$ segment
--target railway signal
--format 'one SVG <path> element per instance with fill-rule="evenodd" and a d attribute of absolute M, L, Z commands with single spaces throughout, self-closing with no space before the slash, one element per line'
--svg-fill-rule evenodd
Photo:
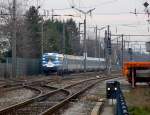
<path fill-rule="evenodd" d="M 145 2 L 143 5 L 147 8 L 149 6 L 148 2 Z"/>
<path fill-rule="evenodd" d="M 108 81 L 106 84 L 106 95 L 107 99 L 116 99 L 116 97 L 119 84 L 120 86 L 119 82 L 115 81 Z"/>

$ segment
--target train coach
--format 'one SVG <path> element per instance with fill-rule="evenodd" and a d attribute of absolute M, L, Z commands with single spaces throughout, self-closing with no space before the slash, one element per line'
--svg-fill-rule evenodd
<path fill-rule="evenodd" d="M 80 72 L 84 71 L 84 57 L 82 56 L 66 55 L 61 54 L 57 53 L 44 53 L 42 57 L 42 68 L 43 72 L 47 74 L 53 72 L 63 73 L 70 72 Z M 105 67 L 105 59 L 103 58 L 97 58 L 87 57 L 86 60 L 86 71 L 90 71 L 101 70 L 105 69 L 106 65 Z"/>
<path fill-rule="evenodd" d="M 145 82 L 149 84 L 150 86 L 150 62 L 126 62 L 125 64 L 124 62 L 123 72 L 126 77 L 128 81 L 128 82 L 132 84 L 132 88 L 133 87 L 135 86 L 137 82 Z"/>

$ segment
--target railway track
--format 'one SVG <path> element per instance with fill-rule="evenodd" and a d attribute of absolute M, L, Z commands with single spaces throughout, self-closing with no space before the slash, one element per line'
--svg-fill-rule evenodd
<path fill-rule="evenodd" d="M 114 78 L 116 77 L 104 77 L 100 78 L 94 81 L 94 79 L 92 83 L 90 80 L 87 84 L 89 85 L 85 86 L 85 83 L 83 87 L 84 88 L 82 88 L 74 93 L 73 93 L 68 97 L 60 102 L 56 105 L 41 113 L 40 115 L 48 115 L 52 114 L 56 115 L 54 114 L 56 111 L 56 114 L 59 113 L 60 108 L 61 108 L 65 107 L 68 103 L 75 99 L 79 96 L 84 92 L 96 84 L 102 81 Z M 70 86 L 67 87 L 63 89 L 67 89 L 71 90 L 73 88 Z M 79 86 L 78 88 L 80 88 Z"/>
<path fill-rule="evenodd" d="M 49 92 L 49 93 L 38 96 L 16 105 L 6 108 L 2 110 L 0 110 L 0 114 L 5 115 L 35 115 L 44 114 L 48 114 L 52 112 L 54 112 L 64 105 L 72 99 L 77 97 L 80 94 L 100 81 L 112 78 L 113 77 L 103 77 L 101 78 L 92 78 L 87 80 L 83 80 L 77 83 L 75 83 L 66 87 L 63 89 L 56 89 L 53 91 Z"/>
<path fill-rule="evenodd" d="M 25 86 L 28 87 L 32 87 L 32 88 L 40 90 L 41 93 L 39 94 L 42 95 L 52 91 L 57 90 L 57 88 L 45 85 L 32 85 L 30 86 Z"/>
<path fill-rule="evenodd" d="M 3 88 L 16 87 L 24 85 L 28 86 L 31 85 L 37 85 L 43 83 L 41 84 L 45 84 L 55 81 L 55 79 L 53 79 L 53 77 L 55 74 L 53 76 L 47 77 L 35 78 L 37 77 L 33 78 L 30 79 L 28 78 L 17 79 L 19 78 L 15 79 L 0 79 L 0 88 Z M 88 76 L 93 74 L 95 72 L 86 72 L 88 73 L 83 73 L 73 74 L 65 75 L 65 77 L 60 79 L 64 80 L 77 79 L 81 79 L 83 78 L 84 80 L 87 75 L 88 75 Z M 79 76 L 81 77 L 76 77 Z"/>
<path fill-rule="evenodd" d="M 3 109 L 9 106 L 11 106 L 15 104 L 19 103 L 37 96 L 45 94 L 51 91 L 53 91 L 57 89 L 58 88 L 43 85 L 41 84 L 42 83 L 38 84 L 39 82 L 35 84 L 35 82 L 33 85 L 29 85 L 21 84 L 17 86 L 16 85 L 14 86 L 2 88 L 0 90 L 0 109 Z"/>
<path fill-rule="evenodd" d="M 13 81 L 14 84 L 12 86 L 12 84 L 6 87 L 6 86 L 0 89 L 1 92 L 4 92 L 0 94 L 2 95 L 1 96 L 0 101 L 1 99 L 0 104 L 0 109 L 3 109 L 5 107 L 16 104 L 17 103 L 24 100 L 24 101 L 30 98 L 29 96 L 30 93 L 31 95 L 31 92 L 30 92 L 26 94 L 23 91 L 24 89 L 26 93 L 28 89 L 29 91 L 29 89 L 34 91 L 35 95 L 33 96 L 36 97 L 38 95 L 42 95 L 48 93 L 48 92 L 56 90 L 57 88 L 51 86 L 45 85 L 43 84 L 50 83 L 56 80 L 49 79 L 51 80 L 47 79 L 41 79 L 39 80 L 33 80 L 29 82 L 28 82 L 25 80 L 15 80 L 9 81 L 10 83 L 11 82 Z M 9 82 L 8 81 L 9 80 L 1 80 L 1 83 L 7 83 Z M 64 81 L 70 81 L 70 79 L 66 78 L 65 77 Z M 21 99 L 22 95 L 20 98 L 20 92 L 23 96 L 26 97 Z M 76 78 L 76 80 L 79 80 L 79 78 Z M 28 96 L 29 98 L 25 98 Z M 13 96 L 10 96 L 11 95 Z"/>
<path fill-rule="evenodd" d="M 46 94 L 35 97 L 19 104 L 17 104 L 13 106 L 6 108 L 2 110 L 0 110 L 0 114 L 5 115 L 19 115 L 17 114 L 22 115 L 32 115 L 36 114 L 36 115 L 42 112 L 43 108 L 44 110 L 47 109 L 54 104 L 56 103 L 50 103 L 46 100 L 48 100 L 48 97 L 55 98 L 55 99 L 58 98 L 58 94 L 59 96 L 63 94 L 64 96 L 65 94 L 65 97 L 70 94 L 68 91 L 61 89 L 57 89 L 57 90 L 50 92 Z"/>
<path fill-rule="evenodd" d="M 47 79 L 33 79 L 29 80 L 31 79 L 25 80 L 20 80 L 10 79 L 4 80 L 0 80 L 0 89 L 10 90 L 15 89 L 26 86 L 37 85 L 42 84 L 46 84 L 50 82 L 55 81 L 50 78 L 45 78 Z"/>
<path fill-rule="evenodd" d="M 32 87 L 24 86 L 22 87 L 17 87 L 12 89 L 12 88 L 7 90 L 5 89 L 6 90 L 1 89 L 0 98 L 0 109 L 3 109 L 7 107 L 21 102 L 22 101 L 26 100 L 30 98 L 32 98 L 42 93 L 41 92 L 39 89 L 37 89 Z"/>

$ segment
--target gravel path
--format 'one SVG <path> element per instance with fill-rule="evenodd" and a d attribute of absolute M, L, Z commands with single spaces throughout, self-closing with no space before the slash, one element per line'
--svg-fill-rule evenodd
<path fill-rule="evenodd" d="M 96 102 L 100 99 L 105 98 L 106 94 L 106 81 L 109 81 L 107 80 L 102 82 L 101 82 L 97 84 L 93 87 L 85 92 L 85 93 L 81 95 L 79 99 L 74 102 L 70 103 L 69 102 L 69 107 L 60 113 L 58 114 L 61 115 L 90 115 L 92 110 L 95 105 Z M 117 78 L 115 79 L 112 80 L 121 80 Z M 108 114 L 103 114 L 106 115 L 110 115 Z M 108 113 L 110 112 L 109 110 Z"/>
<path fill-rule="evenodd" d="M 30 98 L 36 95 L 35 92 L 36 91 L 31 91 L 30 89 L 22 88 L 20 89 L 18 89 L 10 91 L 3 93 L 2 91 L 0 94 L 0 109 L 2 109 L 11 105 L 15 104 L 19 102 L 20 104 L 21 101 L 25 101 L 25 100 Z"/>

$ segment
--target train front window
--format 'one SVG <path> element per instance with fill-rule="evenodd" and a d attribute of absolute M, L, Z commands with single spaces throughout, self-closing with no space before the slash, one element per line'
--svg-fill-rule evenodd
<path fill-rule="evenodd" d="M 53 56 L 49 56 L 49 61 L 53 62 L 56 61 L 63 61 L 63 57 Z"/>
<path fill-rule="evenodd" d="M 54 62 L 52 61 L 57 61 L 56 58 L 56 56 L 50 56 L 48 57 L 49 61 Z"/>

